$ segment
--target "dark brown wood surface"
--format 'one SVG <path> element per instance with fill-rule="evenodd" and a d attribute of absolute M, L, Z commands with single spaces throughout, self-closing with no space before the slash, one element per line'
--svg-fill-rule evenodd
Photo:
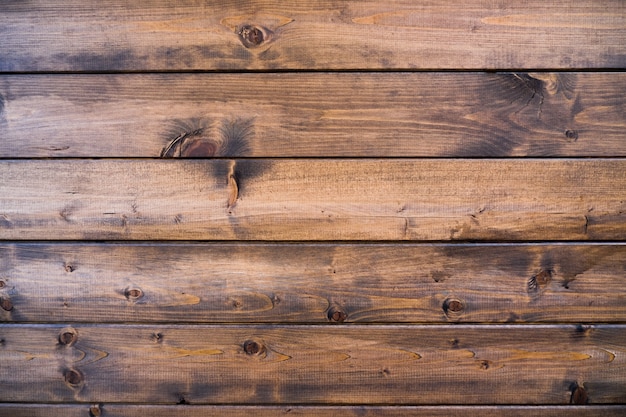
<path fill-rule="evenodd" d="M 334 0 L 298 1 L 257 0 L 242 2 L 218 2 L 182 1 L 173 6 L 166 0 L 67 0 L 60 2 L 4 1 L 0 24 L 3 46 L 0 50 L 0 71 L 111 71 L 286 69 L 387 69 L 616 68 L 626 68 L 625 2 L 618 0 L 564 0 L 553 2 L 530 0 L 522 2 L 467 0 L 452 5 L 447 1 L 416 2 L 412 0 L 383 1 L 373 0 L 355 2 Z"/>
<path fill-rule="evenodd" d="M 499 245 L 495 244 L 387 244 L 165 244 L 138 244 L 30 243 L 16 244 L 0 243 L 0 296 L 12 308 L 0 310 L 0 320 L 17 322 L 152 323 L 343 323 L 358 322 L 364 323 L 531 322 L 622 322 L 626 314 L 625 298 L 626 244 Z"/>
<path fill-rule="evenodd" d="M 35 325 L 5 325 L 0 328 L 2 343 L 0 358 L 3 365 L 1 401 L 18 402 L 33 400 L 32 386 L 37 386 L 38 402 L 123 402 L 169 404 L 183 403 L 196 404 L 370 404 L 374 405 L 531 404 L 565 405 L 582 402 L 593 404 L 626 402 L 626 382 L 623 377 L 626 361 L 626 328 L 622 325 L 519 325 L 481 326 L 455 325 L 399 326 L 395 325 L 297 326 L 221 326 L 93 325 L 89 326 Z"/>
<path fill-rule="evenodd" d="M 267 0 L 208 2 L 197 0 L 9 0 L 0 2 L 0 416 L 270 416 L 279 415 L 418 416 L 625 415 L 626 398 L 626 104 L 626 4 L 623 0 L 495 1 Z"/>
<path fill-rule="evenodd" d="M 560 417 L 564 415 L 575 417 L 622 417 L 626 411 L 626 406 L 621 405 L 567 406 L 389 406 L 215 406 L 189 405 L 163 405 L 101 404 L 70 405 L 46 404 L 0 404 L 0 417 L 90 417 L 94 416 L 111 417 L 142 416 L 159 417 L 264 417 L 287 416 L 320 417 L 337 416 L 360 417 L 366 416 L 389 417 Z"/>
<path fill-rule="evenodd" d="M 624 73 L 384 73 L 177 74 L 39 75 L 0 76 L 0 156 L 11 158 L 44 157 L 338 157 L 405 157 L 618 156 L 626 156 L 626 98 L 626 77 Z"/>
<path fill-rule="evenodd" d="M 325 160 L 204 160 L 200 161 L 152 160 L 27 160 L 3 161 L 0 165 L 0 196 L 0 239 L 102 239 L 208 240 L 529 240 L 622 239 L 626 234 L 626 161 L 621 159 L 551 160 Z"/>

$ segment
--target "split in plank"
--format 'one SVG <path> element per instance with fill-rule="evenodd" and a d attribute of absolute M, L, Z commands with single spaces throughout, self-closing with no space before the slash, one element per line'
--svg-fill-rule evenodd
<path fill-rule="evenodd" d="M 626 266 L 626 244 L 493 245 L 489 244 L 248 244 L 236 243 L 156 244 L 0 243 L 0 320 L 16 322 L 153 323 L 337 323 L 556 322 L 584 323 L 597 322 L 623 322 L 626 316 L 624 274 Z"/>
<path fill-rule="evenodd" d="M 255 160 L 3 160 L 0 164 L 0 240 L 64 240 L 68 239 L 109 240 L 151 239 L 156 240 L 395 240 L 429 241 L 438 240 L 481 240 L 502 241 L 541 240 L 617 240 L 626 236 L 626 159 L 471 160 Z"/>
<path fill-rule="evenodd" d="M 42 157 L 298 157 L 395 157 L 626 156 L 624 133 L 626 129 L 626 73 L 296 73 L 274 74 L 223 74 L 25 75 L 0 77 L 0 157 L 17 158 Z"/>
<path fill-rule="evenodd" d="M 85 326 L 17 325 L 0 325 L 2 372 L 0 402 L 33 402 L 32 387 L 38 386 L 36 402 L 129 402 L 159 404 L 342 404 L 403 405 L 468 404 L 569 404 L 574 401 L 596 404 L 626 402 L 626 382 L 623 377 L 626 366 L 626 328 L 622 325 L 528 325 L 328 326 L 213 326 L 99 325 Z"/>
<path fill-rule="evenodd" d="M 45 2 L 11 2 L 4 4 L 0 13 L 0 71 L 113 71 L 277 69 L 471 69 L 534 68 L 625 68 L 626 64 L 625 8 L 622 0 L 565 0 L 557 3 L 534 0 L 519 2 L 500 2 L 496 7 L 491 0 L 466 0 L 462 4 L 452 5 L 446 1 L 418 2 L 411 0 L 384 1 L 380 0 L 358 1 L 318 0 L 304 4 L 298 0 L 258 0 L 242 2 L 177 2 L 175 9 L 168 0 L 70 0 L 56 4 Z"/>
<path fill-rule="evenodd" d="M 262 417 L 288 416 L 315 417 L 341 416 L 354 417 L 372 416 L 383 417 L 527 417 L 531 416 L 552 417 L 561 417 L 565 414 L 569 417 L 623 417 L 626 413 L 626 405 L 560 406 L 297 406 L 229 406 L 175 405 L 85 404 L 14 404 L 0 404 L 0 417 L 85 417 L 89 416 L 118 417 L 136 416 L 165 417 L 247 417 L 251 416 Z"/>

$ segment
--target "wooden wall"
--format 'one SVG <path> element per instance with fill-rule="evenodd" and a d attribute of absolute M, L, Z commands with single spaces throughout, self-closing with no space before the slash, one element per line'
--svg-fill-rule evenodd
<path fill-rule="evenodd" d="M 4 0 L 0 2 L 0 410 L 2 416 L 360 416 L 617 416 L 626 414 L 626 72 L 626 4 L 623 0 L 495 1 L 329 1 Z"/>

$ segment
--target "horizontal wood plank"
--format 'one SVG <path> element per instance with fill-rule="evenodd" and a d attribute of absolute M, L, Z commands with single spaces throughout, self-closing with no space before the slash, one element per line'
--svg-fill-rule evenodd
<path fill-rule="evenodd" d="M 274 74 L 40 75 L 0 76 L 0 157 L 251 157 L 449 156 L 454 157 L 530 156 L 626 156 L 624 133 L 626 129 L 626 73 L 297 73 Z"/>
<path fill-rule="evenodd" d="M 56 404 L 0 404 L 0 417 L 91 417 L 96 415 L 104 417 L 148 416 L 153 417 L 263 417 L 286 416 L 320 417 L 337 416 L 360 417 L 367 416 L 390 417 L 559 417 L 566 415 L 570 417 L 622 417 L 626 412 L 626 405 L 562 406 L 296 406 L 213 406 L 191 405 L 164 405 L 98 404 L 79 404 L 60 405 Z"/>
<path fill-rule="evenodd" d="M 32 386 L 37 386 L 37 402 L 127 402 L 158 404 L 353 404 L 393 405 L 478 404 L 522 404 L 621 403 L 626 402 L 626 327 L 618 325 L 576 326 L 572 325 L 404 326 L 114 326 L 6 325 L 0 326 L 2 372 L 0 402 L 33 402 Z"/>
<path fill-rule="evenodd" d="M 299 1 L 258 0 L 243 2 L 219 2 L 179 1 L 174 8 L 168 0 L 68 0 L 61 2 L 4 2 L 0 16 L 0 38 L 4 41 L 0 53 L 0 71 L 127 71 L 160 70 L 307 69 L 479 69 L 516 68 L 626 68 L 625 8 L 622 0 L 562 0 L 555 3 L 538 0 L 493 3 L 489 0 L 469 0 L 453 5 L 446 1 L 416 2 L 412 0 L 384 1 L 379 0 L 359 1 L 316 0 L 304 4 Z"/>
<path fill-rule="evenodd" d="M 2 243 L 0 247 L 0 297 L 9 308 L 0 310 L 0 321 L 26 322 L 193 323 L 361 323 L 532 322 L 624 322 L 626 315 L 625 297 L 626 244 L 499 245 L 485 244 L 418 245 L 286 244 L 82 244 Z"/>
<path fill-rule="evenodd" d="M 116 240 L 139 239 L 170 240 L 442 240 L 603 240 L 622 239 L 626 234 L 626 159 L 557 160 L 299 160 L 4 160 L 0 167 L 0 239 L 61 239 Z"/>

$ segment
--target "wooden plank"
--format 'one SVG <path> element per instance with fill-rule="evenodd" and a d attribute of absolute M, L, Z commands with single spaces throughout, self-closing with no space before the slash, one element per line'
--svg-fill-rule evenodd
<path fill-rule="evenodd" d="M 46 239 L 271 240 L 536 240 L 622 239 L 626 234 L 626 159 L 540 160 L 314 160 L 287 160 L 4 160 L 0 166 L 0 239 Z"/>
<path fill-rule="evenodd" d="M 625 297 L 626 244 L 495 245 L 491 244 L 404 245 L 366 244 L 150 244 L 2 243 L 0 247 L 0 298 L 12 308 L 0 310 L 0 321 L 26 322 L 159 323 L 370 323 L 523 322 L 622 323 L 626 317 Z"/>
<path fill-rule="evenodd" d="M 66 0 L 61 2 L 4 2 L 0 17 L 0 36 L 4 42 L 0 54 L 0 71 L 132 71 L 155 70 L 312 69 L 427 69 L 574 68 L 625 68 L 626 64 L 625 8 L 623 0 L 563 0 L 556 2 L 533 0 L 522 2 L 494 2 L 490 0 L 468 0 L 452 7 L 447 1 L 416 2 L 411 0 L 384 1 L 380 0 L 359 1 L 315 0 L 304 5 L 299 1 L 256 0 L 244 2 L 221 2 L 179 1 L 174 8 L 168 0 Z"/>
<path fill-rule="evenodd" d="M 252 415 L 256 417 L 273 417 L 282 415 L 312 417 L 342 416 L 419 417 L 530 417 L 536 416 L 549 417 L 560 417 L 564 415 L 575 417 L 622 417 L 626 411 L 625 405 L 564 406 L 236 406 L 164 405 L 72 404 L 63 405 L 53 404 L 0 404 L 0 417 L 84 417 L 88 416 L 121 417 L 140 415 L 154 417 L 247 417 Z"/>
<path fill-rule="evenodd" d="M 626 73 L 570 73 L 342 73 L 212 74 L 36 75 L 0 76 L 0 157 L 173 157 L 260 157 L 441 156 L 464 157 L 507 156 L 626 156 L 626 143 L 623 132 L 626 128 Z"/>
<path fill-rule="evenodd" d="M 166 404 L 351 404 L 393 405 L 530 404 L 564 405 L 576 402 L 595 404 L 626 402 L 626 326 L 619 325 L 576 326 L 572 325 L 400 326 L 154 326 L 116 326 L 8 325 L 0 326 L 2 373 L 1 402 L 103 402 Z M 37 386 L 37 398 L 33 398 L 32 386 Z"/>

